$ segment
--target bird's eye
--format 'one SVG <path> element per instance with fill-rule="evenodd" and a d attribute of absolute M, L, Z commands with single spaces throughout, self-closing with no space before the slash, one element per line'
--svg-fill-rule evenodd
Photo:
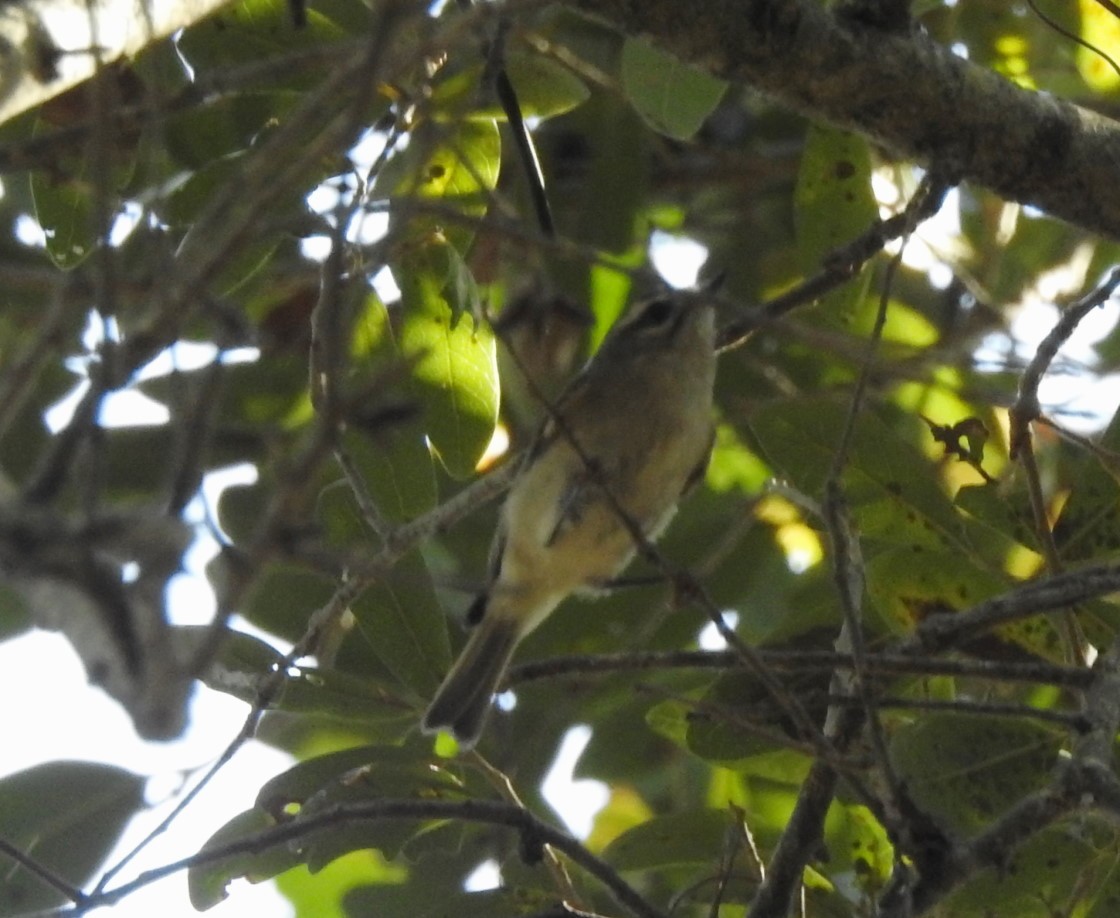
<path fill-rule="evenodd" d="M 642 325 L 652 328 L 660 325 L 670 319 L 674 312 L 673 303 L 668 299 L 659 299 L 651 302 L 642 313 L 640 321 Z"/>

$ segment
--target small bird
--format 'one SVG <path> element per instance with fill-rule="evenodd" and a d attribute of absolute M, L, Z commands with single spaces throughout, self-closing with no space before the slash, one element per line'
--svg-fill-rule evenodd
<path fill-rule="evenodd" d="M 713 304 L 704 294 L 676 292 L 640 305 L 613 327 L 590 362 L 561 395 L 519 470 L 502 508 L 491 551 L 491 570 L 487 587 L 467 613 L 474 630 L 422 719 L 423 732 L 450 731 L 465 750 L 477 743 L 496 691 L 519 642 L 539 625 L 570 593 L 600 590 L 628 564 L 638 547 L 620 512 L 652 540 L 666 527 L 683 493 L 704 474 L 713 438 L 711 414 L 715 368 L 715 318 Z"/>

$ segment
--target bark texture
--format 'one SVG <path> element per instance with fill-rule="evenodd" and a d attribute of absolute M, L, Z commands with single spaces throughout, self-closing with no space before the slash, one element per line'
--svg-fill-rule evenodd
<path fill-rule="evenodd" d="M 719 77 L 750 85 L 790 109 L 866 135 L 893 153 L 985 187 L 1007 199 L 1038 208 L 1088 230 L 1120 239 L 1120 123 L 1052 96 L 1023 88 L 988 69 L 971 64 L 915 29 L 891 30 L 852 13 L 828 11 L 807 0 L 711 0 L 685 5 L 676 0 L 568 0 L 575 7 L 632 35 L 641 35 Z"/>

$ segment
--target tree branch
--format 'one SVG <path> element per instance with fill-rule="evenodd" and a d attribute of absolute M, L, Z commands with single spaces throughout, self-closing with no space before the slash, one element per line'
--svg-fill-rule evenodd
<path fill-rule="evenodd" d="M 866 135 L 899 156 L 942 169 L 991 190 L 1006 199 L 1034 206 L 1086 229 L 1120 239 L 1120 186 L 1112 179 L 1120 156 L 1120 124 L 1052 96 L 1023 89 L 996 73 L 965 60 L 920 34 L 888 32 L 844 17 L 807 0 L 710 0 L 702 4 L 682 4 L 674 0 L 567 0 L 569 4 L 630 34 L 647 36 L 681 58 L 725 79 L 746 83 L 799 113 Z"/>
<path fill-rule="evenodd" d="M 480 800 L 456 801 L 434 800 L 385 799 L 359 803 L 338 805 L 306 817 L 301 817 L 146 872 L 130 882 L 86 899 L 93 905 L 113 904 L 138 889 L 165 876 L 190 868 L 217 863 L 240 854 L 257 853 L 307 837 L 325 828 L 338 829 L 354 823 L 392 819 L 457 820 L 507 826 L 520 832 L 523 838 L 523 849 L 532 851 L 542 845 L 550 845 L 563 852 L 573 861 L 605 885 L 617 901 L 639 918 L 664 918 L 663 914 L 632 887 L 611 867 L 572 836 L 540 820 L 527 810 L 511 804 Z"/>

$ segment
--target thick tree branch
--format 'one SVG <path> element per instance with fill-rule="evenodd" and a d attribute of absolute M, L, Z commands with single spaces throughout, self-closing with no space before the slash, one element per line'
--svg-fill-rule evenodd
<path fill-rule="evenodd" d="M 228 0 L 28 0 L 22 3 L 3 4 L 0 14 L 0 124 L 94 75 L 99 57 L 103 65 L 125 55 L 134 54 L 152 42 L 211 14 Z M 66 22 L 65 33 L 58 25 Z"/>
<path fill-rule="evenodd" d="M 868 136 L 897 155 L 939 168 L 989 189 L 1007 199 L 1037 207 L 1089 230 L 1120 238 L 1120 186 L 1112 179 L 1120 162 L 1120 124 L 1051 96 L 1023 89 L 991 71 L 968 62 L 922 35 L 890 32 L 840 17 L 807 0 L 710 0 L 702 4 L 682 4 L 673 0 L 569 0 L 570 4 L 631 34 L 646 36 L 672 52 L 722 78 L 749 84 L 791 109 Z"/>

